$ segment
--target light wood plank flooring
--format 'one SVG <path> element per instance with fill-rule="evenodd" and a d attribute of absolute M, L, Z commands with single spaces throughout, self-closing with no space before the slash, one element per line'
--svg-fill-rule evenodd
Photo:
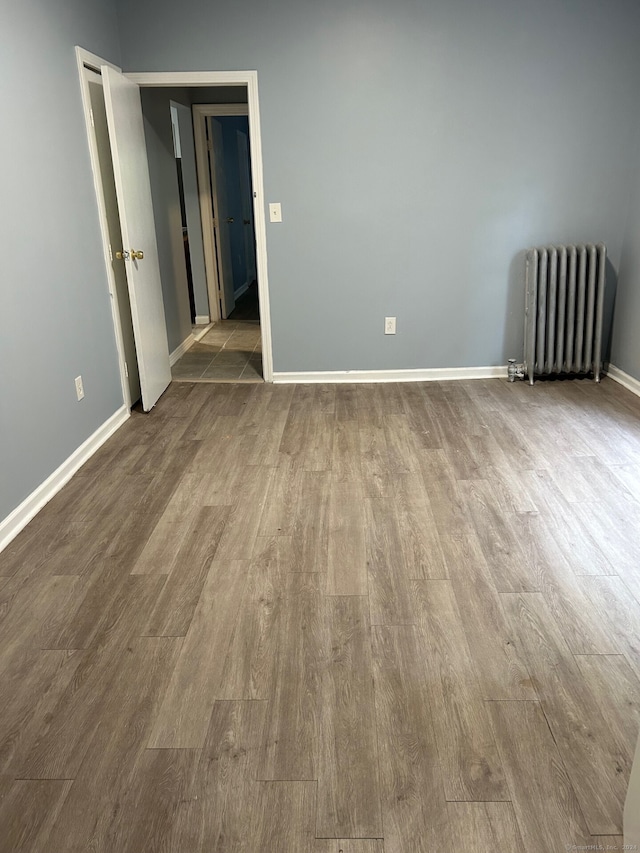
<path fill-rule="evenodd" d="M 640 720 L 640 400 L 608 380 L 515 384 L 495 381 L 347 386 L 173 383 L 151 414 L 133 416 L 0 556 L 0 848 L 3 853 L 214 853 L 548 853 L 622 842 L 622 807 Z"/>

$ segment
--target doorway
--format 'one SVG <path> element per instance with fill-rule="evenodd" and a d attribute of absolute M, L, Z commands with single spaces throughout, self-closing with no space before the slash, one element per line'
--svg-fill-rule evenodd
<path fill-rule="evenodd" d="M 96 148 L 90 90 L 86 79 L 88 67 L 98 76 L 108 71 L 110 89 L 104 92 L 109 95 L 115 89 L 126 90 L 127 108 L 137 100 L 140 113 L 140 95 L 130 94 L 144 88 L 170 88 L 215 89 L 232 87 L 246 91 L 247 137 L 253 198 L 251 199 L 255 237 L 256 275 L 254 281 L 247 282 L 247 299 L 257 292 L 260 321 L 227 317 L 226 321 L 238 323 L 252 322 L 254 336 L 258 327 L 258 342 L 250 349 L 254 362 L 257 353 L 262 353 L 263 380 L 272 381 L 271 341 L 266 253 L 266 234 L 262 171 L 259 114 L 256 72 L 220 72 L 164 73 L 122 75 L 115 66 L 78 48 L 78 59 L 92 160 L 112 303 L 125 403 L 130 407 L 134 401 L 132 391 L 128 386 L 131 356 L 125 354 L 126 320 L 126 292 L 121 292 L 118 304 L 111 248 L 121 242 L 131 243 L 137 251 L 129 253 L 123 246 L 125 261 L 134 261 L 126 266 L 130 310 L 136 309 L 133 321 L 135 351 L 137 358 L 147 369 L 141 373 L 142 397 L 145 410 L 151 408 L 163 390 L 157 382 L 145 399 L 145 374 L 149 377 L 149 366 L 158 368 L 157 375 L 170 365 L 166 346 L 144 347 L 145 315 L 136 304 L 135 281 L 129 274 L 130 269 L 146 276 L 144 297 L 154 288 L 162 302 L 159 275 L 148 275 L 154 265 L 145 263 L 147 258 L 157 253 L 157 242 L 146 234 L 147 242 L 156 244 L 147 251 L 134 233 L 138 217 L 120 216 L 122 229 L 119 241 L 110 238 L 106 214 L 102 172 Z M 220 359 L 230 356 L 245 329 L 236 327 L 228 339 L 215 345 L 220 350 L 229 350 Z M 115 175 L 116 190 L 123 191 L 128 184 L 116 170 Z M 190 340 L 183 341 L 183 352 L 195 344 L 195 338 L 189 333 Z M 114 128 L 110 125 L 111 145 L 119 147 L 117 134 L 114 140 Z M 138 168 L 133 181 L 128 182 L 129 187 L 137 185 Z M 114 107 L 109 101 L 106 114 L 110 117 Z M 156 321 L 163 311 L 160 304 L 160 312 L 156 312 Z M 114 151 L 114 163 L 119 153 Z M 157 321 L 154 330 L 157 339 Z M 118 203 L 122 202 L 118 191 Z"/>
<path fill-rule="evenodd" d="M 209 295 L 213 319 L 229 319 L 237 300 L 256 279 L 255 233 L 252 210 L 252 184 L 248 132 L 248 104 L 202 104 L 194 103 L 192 107 L 202 222 L 208 226 L 205 242 L 205 259 L 211 289 Z"/>
<path fill-rule="evenodd" d="M 126 75 L 127 79 L 137 84 L 143 89 L 165 87 L 198 90 L 203 94 L 192 99 L 192 103 L 199 101 L 206 103 L 215 100 L 209 96 L 211 92 L 225 90 L 225 105 L 215 104 L 216 108 L 224 105 L 224 112 L 229 114 L 229 107 L 241 98 L 227 98 L 228 92 L 246 93 L 246 104 L 241 105 L 248 120 L 248 142 L 252 196 L 251 202 L 256 262 L 256 284 L 254 290 L 257 294 L 259 309 L 259 341 L 252 355 L 260 354 L 263 381 L 273 382 L 273 368 L 268 274 L 266 240 L 266 225 L 259 101 L 257 75 L 256 71 L 234 71 L 230 72 L 165 72 L 131 73 Z M 234 323 L 232 316 L 225 318 L 214 313 L 216 303 L 212 297 L 211 281 L 216 281 L 207 269 L 207 285 L 209 292 L 209 304 L 212 321 L 219 323 L 226 319 Z M 200 135 L 194 122 L 194 132 L 198 170 L 200 176 L 200 157 L 198 150 Z M 206 258 L 209 229 L 203 224 L 203 236 Z"/>
<path fill-rule="evenodd" d="M 263 381 L 262 362 L 259 293 L 256 258 L 256 240 L 254 222 L 247 94 L 246 89 L 237 91 L 243 102 L 237 103 L 192 104 L 201 218 L 204 237 L 205 261 L 212 318 L 216 324 L 173 367 L 173 379 L 182 381 L 245 382 Z"/>

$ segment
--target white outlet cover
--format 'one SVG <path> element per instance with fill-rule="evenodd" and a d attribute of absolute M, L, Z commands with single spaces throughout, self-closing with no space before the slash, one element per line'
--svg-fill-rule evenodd
<path fill-rule="evenodd" d="M 396 334 L 396 317 L 385 317 L 385 327 L 384 325 L 385 334 L 392 335 Z"/>
<path fill-rule="evenodd" d="M 75 377 L 75 384 L 77 399 L 79 401 L 83 399 L 85 395 L 84 392 L 82 376 Z"/>
<path fill-rule="evenodd" d="M 269 203 L 269 216 L 271 222 L 282 222 L 282 218 L 281 203 Z"/>

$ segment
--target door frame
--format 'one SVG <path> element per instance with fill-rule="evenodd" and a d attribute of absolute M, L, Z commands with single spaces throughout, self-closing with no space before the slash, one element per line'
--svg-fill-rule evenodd
<path fill-rule="evenodd" d="M 256 245 L 256 262 L 261 329 L 263 378 L 267 382 L 273 382 L 273 366 L 267 252 L 265 204 L 257 71 L 179 72 L 145 72 L 124 74 L 129 79 L 142 87 L 182 87 L 187 88 L 232 86 L 247 87 L 247 105 L 242 105 L 247 111 L 249 126 L 249 139 L 253 193 L 254 226 Z M 230 105 L 216 105 L 227 110 Z"/>
<path fill-rule="evenodd" d="M 99 223 L 102 239 L 103 249 L 118 360 L 123 399 L 123 403 L 130 413 L 132 404 L 128 380 L 123 333 L 121 324 L 116 282 L 112 262 L 106 207 L 100 169 L 98 148 L 93 125 L 93 116 L 86 67 L 99 74 L 101 66 L 106 65 L 121 73 L 121 69 L 118 66 L 76 45 L 75 51 L 80 84 L 82 101 L 94 187 L 97 201 Z"/>
<path fill-rule="evenodd" d="M 224 291 L 218 275 L 219 264 L 224 269 L 224 259 L 216 251 L 215 229 L 206 227 L 205 223 L 210 221 L 212 209 L 218 211 L 217 186 L 214 172 L 210 167 L 209 158 L 207 146 L 206 119 L 215 116 L 248 116 L 248 104 L 193 104 L 192 109 L 200 206 L 210 309 L 213 304 L 215 310 L 211 312 L 211 320 L 221 320 L 219 291 L 224 298 Z"/>

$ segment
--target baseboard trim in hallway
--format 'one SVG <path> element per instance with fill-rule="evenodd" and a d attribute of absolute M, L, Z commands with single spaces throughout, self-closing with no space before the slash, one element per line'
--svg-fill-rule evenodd
<path fill-rule="evenodd" d="M 191 348 L 196 341 L 196 337 L 191 332 L 188 337 L 175 349 L 170 353 L 169 360 L 171 367 Z"/>
<path fill-rule="evenodd" d="M 196 343 L 200 341 L 206 334 L 215 324 L 212 322 L 206 322 L 208 323 L 198 326 L 197 323 L 192 334 Z M 196 320 L 198 319 L 196 316 Z"/>
<path fill-rule="evenodd" d="M 507 365 L 479 367 L 415 369 L 383 370 L 310 371 L 296 372 L 273 372 L 273 383 L 364 383 L 407 382 L 502 378 L 507 378 Z"/>
<path fill-rule="evenodd" d="M 0 552 L 7 546 L 47 503 L 53 498 L 81 467 L 113 434 L 130 416 L 129 410 L 124 405 L 109 418 L 83 443 L 39 486 L 8 516 L 0 522 Z"/>

